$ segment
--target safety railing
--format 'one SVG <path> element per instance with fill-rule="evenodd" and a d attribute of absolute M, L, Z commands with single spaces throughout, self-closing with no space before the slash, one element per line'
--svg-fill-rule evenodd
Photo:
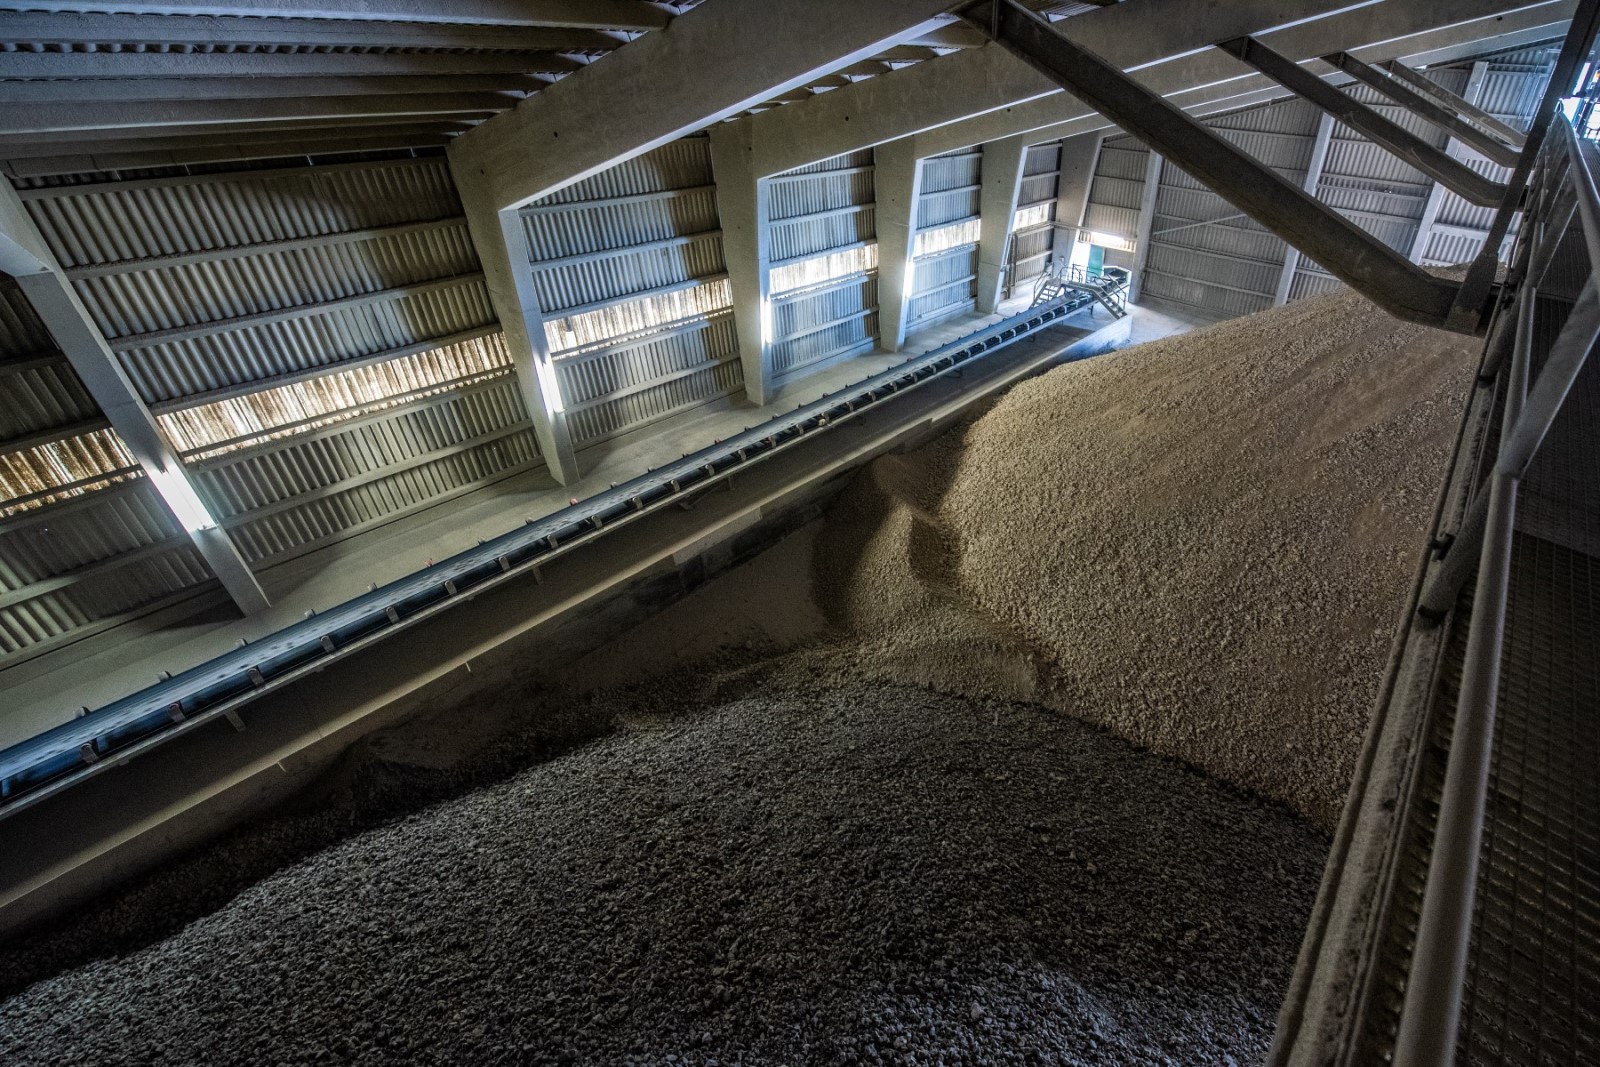
<path fill-rule="evenodd" d="M 1429 551 L 1419 571 L 1391 657 L 1293 981 L 1286 996 L 1268 1065 L 1393 1063 L 1399 1067 L 1447 1067 L 1458 1062 L 1458 1044 L 1474 1030 L 1462 1012 L 1470 974 L 1482 977 L 1482 937 L 1497 922 L 1482 915 L 1486 843 L 1509 817 L 1504 802 L 1492 803 L 1495 760 L 1528 729 L 1526 695 L 1502 707 L 1508 640 L 1539 643 L 1552 639 L 1509 609 L 1535 598 L 1513 562 L 1530 542 L 1519 520 L 1519 491 L 1555 426 L 1571 440 L 1574 407 L 1565 403 L 1600 341 L 1600 294 L 1594 272 L 1600 261 L 1600 148 L 1558 117 L 1528 163 L 1517 244 L 1493 311 L 1479 371 L 1436 510 Z M 1532 519 L 1548 524 L 1553 510 L 1580 517 L 1600 501 L 1541 497 Z M 1553 659 L 1540 687 L 1561 689 L 1560 670 L 1582 671 L 1585 665 Z M 1518 715 L 1504 735 L 1501 712 Z M 1558 1048 L 1562 1035 L 1536 1035 Z"/>

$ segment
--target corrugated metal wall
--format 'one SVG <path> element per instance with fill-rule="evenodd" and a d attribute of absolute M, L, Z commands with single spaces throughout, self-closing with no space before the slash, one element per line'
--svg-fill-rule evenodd
<path fill-rule="evenodd" d="M 1009 289 L 1019 293 L 1050 268 L 1054 240 L 1062 145 L 1057 141 L 1029 147 L 1024 162 L 1024 172 L 1010 229 L 1009 270 Z"/>
<path fill-rule="evenodd" d="M 947 318 L 973 310 L 976 297 L 982 150 L 963 149 L 921 160 L 921 187 L 917 207 L 912 280 L 906 315 L 907 330 L 923 329 Z"/>
<path fill-rule="evenodd" d="M 1247 218 L 1169 162 L 1163 164 L 1143 279 L 1143 293 L 1229 315 L 1250 313 L 1272 305 L 1288 249 L 1284 242 Z M 1407 254 L 1418 248 L 1420 262 L 1441 265 L 1469 261 L 1479 250 L 1493 210 L 1471 206 L 1454 194 L 1437 189 L 1429 177 L 1337 122 L 1315 195 L 1387 244 Z M 1204 119 L 1207 125 L 1297 183 L 1304 181 L 1321 114 L 1302 100 L 1290 99 Z M 1126 135 L 1112 135 L 1104 141 L 1092 185 L 1083 228 L 1129 243 L 1136 237 L 1148 155 L 1141 143 Z M 1483 102 L 1488 109 L 1515 125 L 1526 125 L 1554 58 L 1549 47 L 1488 56 Z M 1436 146 L 1446 145 L 1447 136 L 1364 86 L 1345 85 L 1346 91 Z M 1289 287 L 1290 299 L 1330 291 L 1341 284 L 1311 260 L 1300 257 Z M 1465 90 L 1471 63 L 1462 62 L 1431 69 L 1427 75 L 1458 94 Z M 1419 246 L 1417 237 L 1431 198 L 1438 201 L 1437 219 Z M 1480 159 L 1470 165 L 1502 181 L 1508 171 Z"/>
<path fill-rule="evenodd" d="M 437 155 L 318 167 L 298 166 L 123 179 L 114 174 L 76 175 L 20 183 L 25 206 L 65 268 L 89 313 L 189 468 L 198 492 L 254 564 L 280 561 L 538 464 L 537 450 L 444 159 Z M 207 586 L 209 576 L 193 549 L 108 429 L 74 375 L 13 288 L 1 294 L 0 487 L 8 517 L 0 520 L 0 650 L 26 655 Z"/>
<path fill-rule="evenodd" d="M 1271 306 L 1287 248 L 1285 242 L 1239 212 L 1169 161 L 1163 165 L 1143 283 L 1145 295 L 1209 308 L 1233 315 L 1251 313 Z M 1290 101 L 1215 117 L 1206 123 L 1220 134 L 1298 185 L 1304 182 L 1321 113 L 1301 100 Z"/>
<path fill-rule="evenodd" d="M 869 149 L 827 159 L 776 176 L 765 182 L 769 223 L 771 333 L 770 360 L 776 381 L 825 361 L 872 350 L 878 335 L 875 204 L 873 154 Z"/>
<path fill-rule="evenodd" d="M 1524 127 L 1537 104 L 1554 60 L 1554 47 L 1518 50 L 1489 58 L 1479 93 L 1478 106 L 1513 126 Z M 1469 204 L 1456 194 L 1442 190 L 1435 224 L 1422 248 L 1421 261 L 1426 264 L 1443 265 L 1464 262 L 1476 256 L 1484 241 L 1477 231 L 1487 231 L 1492 219 L 1492 209 Z M 1463 67 L 1432 72 L 1429 76 L 1457 93 L 1465 93 L 1469 73 Z M 1475 171 L 1503 182 L 1511 171 L 1466 151 L 1461 156 Z"/>
<path fill-rule="evenodd" d="M 741 389 L 742 384 L 707 137 L 679 140 L 561 190 L 526 207 L 521 212 L 536 287 L 574 444 L 583 448 Z"/>

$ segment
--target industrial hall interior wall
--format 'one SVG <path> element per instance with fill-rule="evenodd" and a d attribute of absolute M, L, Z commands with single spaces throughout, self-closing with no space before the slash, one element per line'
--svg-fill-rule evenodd
<path fill-rule="evenodd" d="M 136 390 L 176 449 L 208 509 L 257 571 L 544 465 L 443 150 L 404 150 L 312 165 L 305 159 L 12 178 L 21 198 Z M 637 432 L 702 405 L 741 397 L 744 388 L 707 136 L 673 142 L 524 206 L 519 216 L 569 429 L 580 451 Z M 193 600 L 197 606 L 224 600 L 221 589 L 11 279 L 0 274 L 0 670 L 148 612 Z M 878 346 L 873 150 L 866 148 L 767 179 L 772 376 L 780 385 Z M 974 148 L 924 160 L 908 320 L 916 330 L 974 308 L 981 153 Z M 1018 217 L 1031 220 L 1029 271 L 1046 268 L 1060 153 L 1053 143 L 1033 151 Z"/>
<path fill-rule="evenodd" d="M 257 572 L 430 507 L 545 468 L 442 149 L 121 171 L 20 174 L 11 181 L 130 380 L 179 454 L 203 502 Z M 579 451 L 659 430 L 664 421 L 710 404 L 740 402 L 744 386 L 708 136 L 679 139 L 522 207 L 521 227 L 568 428 Z M 11 280 L 0 275 L 0 670 L 143 614 L 225 600 L 222 590 Z M 779 387 L 880 346 L 874 149 L 860 149 L 763 179 L 770 328 L 764 358 Z M 1233 316 L 1337 284 L 1171 165 L 1163 166 L 1143 256 L 1144 295 Z M 1113 245 L 1108 261 L 1134 265 L 1147 154 L 1135 140 L 1113 132 L 1102 141 L 1087 205 L 1061 202 L 1064 145 L 1054 140 L 1028 148 L 1008 234 L 1006 291 L 1025 297 L 1080 225 Z M 1337 124 L 1315 194 L 1423 263 L 1456 263 L 1472 256 L 1488 216 Z M 976 307 L 983 146 L 970 146 L 920 160 L 903 322 L 913 334 Z M 1210 124 L 1297 180 L 1304 180 L 1320 117 L 1304 103 L 1289 100 L 1211 117 Z M 1510 120 L 1526 117 L 1552 53 L 1535 48 L 1432 69 L 1429 75 Z"/>

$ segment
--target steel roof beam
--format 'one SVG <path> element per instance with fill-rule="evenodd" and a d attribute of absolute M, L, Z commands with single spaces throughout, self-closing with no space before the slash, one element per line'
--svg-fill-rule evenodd
<path fill-rule="evenodd" d="M 0 11 L 0 38 L 12 44 L 99 44 L 121 46 L 132 44 L 185 44 L 224 47 L 334 47 L 511 50 L 552 50 L 557 51 L 612 50 L 628 39 L 628 34 L 582 29 L 562 29 L 272 17 L 70 14 Z"/>
<path fill-rule="evenodd" d="M 661 5 L 633 0 L 451 0 L 446 4 L 430 0 L 293 0 L 120 0 L 109 2 L 88 0 L 0 0 L 0 12 L 94 13 L 138 15 L 293 17 L 306 19 L 476 25 L 524 28 L 555 27 L 641 31 L 665 28 L 672 15 Z"/>
<path fill-rule="evenodd" d="M 1398 60 L 1392 60 L 1385 65 L 1385 69 L 1396 78 L 1433 96 L 1443 104 L 1460 114 L 1480 124 L 1512 145 L 1520 148 L 1525 142 L 1526 136 L 1469 101 L 1453 93 L 1410 68 Z"/>
<path fill-rule="evenodd" d="M 204 560 L 243 614 L 254 614 L 270 606 L 265 592 L 225 531 L 211 515 L 191 483 L 186 470 L 111 349 L 9 182 L 0 181 L 0 269 L 11 275 L 116 432 Z"/>
<path fill-rule="evenodd" d="M 311 77 L 350 77 L 464 74 L 558 74 L 581 69 L 587 62 L 554 51 L 511 54 L 169 52 L 42 52 L 0 51 L 0 79 L 79 79 Z"/>

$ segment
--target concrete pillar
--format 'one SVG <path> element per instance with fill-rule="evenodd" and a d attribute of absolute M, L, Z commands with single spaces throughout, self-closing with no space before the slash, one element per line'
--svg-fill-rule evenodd
<path fill-rule="evenodd" d="M 1135 241 L 1136 246 L 1134 266 L 1131 275 L 1128 300 L 1136 303 L 1142 295 L 1144 273 L 1148 263 L 1156 205 L 1164 160 L 1159 154 L 1149 150 Z"/>
<path fill-rule="evenodd" d="M 878 283 L 880 346 L 890 352 L 898 351 L 905 343 L 907 306 L 914 279 L 914 267 L 911 260 L 915 242 L 917 207 L 921 183 L 921 170 L 913 138 L 908 137 L 880 145 L 875 149 L 875 213 L 879 260 Z"/>
<path fill-rule="evenodd" d="M 981 161 L 980 226 L 976 311 L 986 314 L 993 313 L 1000 300 L 1006 268 L 1006 254 L 1027 156 L 1027 143 L 1021 135 L 983 144 Z"/>
<path fill-rule="evenodd" d="M 710 133 L 711 154 L 719 216 L 746 393 L 751 403 L 760 406 L 772 400 L 770 270 L 770 222 L 766 182 L 755 177 L 751 152 L 751 123 L 746 119 L 713 127 Z"/>
<path fill-rule="evenodd" d="M 1435 180 L 1431 186 L 1408 258 L 1415 263 L 1420 263 L 1424 255 L 1443 201 L 1445 189 Z M 1479 104 L 1483 91 L 1483 85 L 1487 70 L 1487 63 L 1480 61 L 1472 64 L 1468 82 L 1461 97 L 1471 104 Z M 1447 154 L 1458 159 L 1466 155 L 1459 141 L 1450 137 L 1446 147 Z"/>
<path fill-rule="evenodd" d="M 1333 122 L 1331 115 L 1322 112 L 1316 133 L 1312 151 L 1303 185 L 1305 191 L 1315 198 L 1324 168 L 1331 141 Z M 1287 250 L 1274 297 L 1274 306 L 1281 306 L 1287 302 L 1292 288 L 1293 280 L 1300 264 L 1301 255 L 1298 249 L 1290 245 Z"/>
<path fill-rule="evenodd" d="M 9 182 L 0 179 L 0 268 L 14 277 L 20 289 L 117 434 L 239 610 L 247 616 L 269 608 L 269 599 L 224 529 L 213 518 L 192 485 L 182 463 L 99 330 Z"/>
<path fill-rule="evenodd" d="M 459 165 L 455 156 L 450 156 L 450 167 L 484 274 L 491 302 L 505 333 L 505 341 L 513 362 L 520 393 L 548 469 L 558 484 L 570 484 L 580 476 L 546 336 L 521 219 L 515 209 L 496 210 L 482 171 Z"/>
<path fill-rule="evenodd" d="M 1100 130 L 1064 139 L 1061 146 L 1053 253 L 1055 267 L 1064 266 L 1070 259 L 1076 238 L 1076 231 L 1083 223 L 1094 174 L 1104 139 L 1110 131 Z"/>

